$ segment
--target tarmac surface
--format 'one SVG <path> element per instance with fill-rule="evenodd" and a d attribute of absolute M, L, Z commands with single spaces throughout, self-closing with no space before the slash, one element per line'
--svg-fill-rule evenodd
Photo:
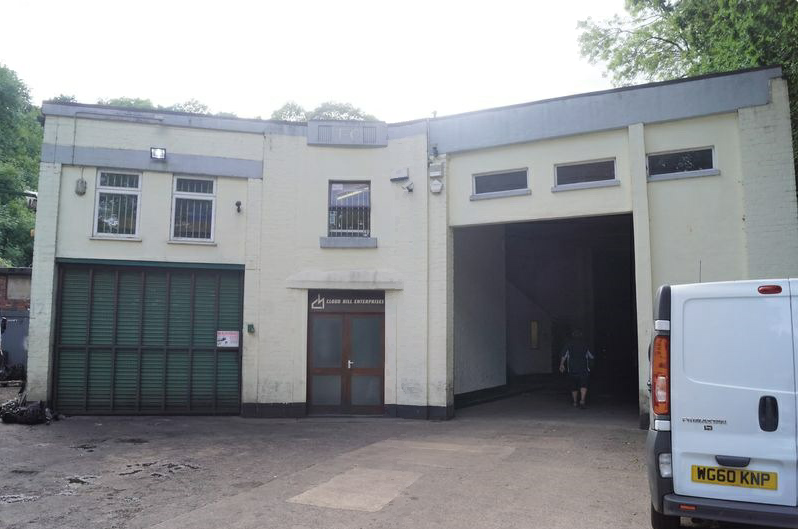
<path fill-rule="evenodd" d="M 235 417 L 71 417 L 47 426 L 0 425 L 0 528 L 156 528 L 161 529 L 326 528 L 649 528 L 649 501 L 644 462 L 644 432 L 639 430 L 636 408 L 598 401 L 586 410 L 573 409 L 563 394 L 540 391 L 462 409 L 452 421 L 440 422 L 379 418 L 246 419 Z"/>

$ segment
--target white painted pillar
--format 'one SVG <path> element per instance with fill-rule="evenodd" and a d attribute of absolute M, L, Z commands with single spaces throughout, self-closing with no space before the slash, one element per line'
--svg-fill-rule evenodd
<path fill-rule="evenodd" d="M 631 193 L 633 224 L 636 297 L 639 379 L 639 404 L 641 413 L 647 413 L 649 405 L 649 397 L 647 386 L 649 365 L 647 351 L 652 334 L 653 322 L 653 296 L 651 250 L 649 222 L 649 212 L 646 165 L 646 154 L 643 123 L 628 126 L 628 135 Z"/>
<path fill-rule="evenodd" d="M 32 274 L 30 319 L 28 345 L 27 392 L 29 401 L 48 400 L 54 397 L 49 392 L 53 368 L 52 364 L 55 329 L 57 274 L 55 260 L 61 174 L 62 167 L 60 163 L 42 162 L 40 166 L 37 207 L 38 213 L 36 217 Z"/>

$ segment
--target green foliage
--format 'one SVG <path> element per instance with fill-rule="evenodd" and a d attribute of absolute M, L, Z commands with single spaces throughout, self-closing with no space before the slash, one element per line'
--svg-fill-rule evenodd
<path fill-rule="evenodd" d="M 191 113 L 209 114 L 209 107 L 205 104 L 193 98 L 181 103 L 177 103 L 167 107 L 161 107 L 166 110 L 167 110 Z"/>
<path fill-rule="evenodd" d="M 318 120 L 343 120 L 366 121 L 377 121 L 374 116 L 366 113 L 359 108 L 349 103 L 342 103 L 331 101 L 321 103 L 321 104 L 310 113 L 309 119 Z"/>
<path fill-rule="evenodd" d="M 76 103 L 77 101 L 74 95 L 69 95 L 61 94 L 46 101 L 52 103 Z"/>
<path fill-rule="evenodd" d="M 331 101 L 325 102 L 321 104 L 312 111 L 308 112 L 301 106 L 295 102 L 290 101 L 272 113 L 271 119 L 296 122 L 305 122 L 309 120 L 342 120 L 365 121 L 377 121 L 374 116 L 366 113 L 362 110 L 349 103 L 342 103 Z"/>
<path fill-rule="evenodd" d="M 307 113 L 304 108 L 297 103 L 292 101 L 289 101 L 272 113 L 271 119 L 278 120 L 296 122 L 307 122 Z"/>
<path fill-rule="evenodd" d="M 29 266 L 31 262 L 33 245 L 31 233 L 36 215 L 27 208 L 26 200 L 20 195 L 23 191 L 36 189 L 37 183 L 42 131 L 39 121 L 40 111 L 31 104 L 28 88 L 17 76 L 15 72 L 0 64 L 0 262 L 12 266 Z"/>
<path fill-rule="evenodd" d="M 794 0 L 626 0 L 626 16 L 617 16 L 605 21 L 583 20 L 577 25 L 581 30 L 579 41 L 581 54 L 592 63 L 604 63 L 615 85 L 631 84 L 645 80 L 660 80 L 761 66 L 781 65 L 791 94 L 791 115 L 794 149 L 798 154 L 798 3 Z"/>
<path fill-rule="evenodd" d="M 123 97 L 116 98 L 99 99 L 98 104 L 102 105 L 122 107 L 146 109 L 154 109 L 158 108 L 150 99 Z"/>

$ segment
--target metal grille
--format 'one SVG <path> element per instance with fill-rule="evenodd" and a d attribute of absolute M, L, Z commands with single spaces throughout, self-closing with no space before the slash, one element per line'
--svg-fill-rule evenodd
<path fill-rule="evenodd" d="M 328 236 L 333 237 L 370 237 L 370 182 L 330 182 L 328 216 Z"/>
<path fill-rule="evenodd" d="M 193 199 L 176 197 L 174 204 L 174 218 L 173 237 L 181 239 L 201 239 L 212 240 L 213 199 Z"/>
<path fill-rule="evenodd" d="M 139 175 L 135 174 L 117 173 L 102 172 L 100 175 L 100 186 L 105 187 L 128 188 L 139 188 Z"/>
<path fill-rule="evenodd" d="M 98 234 L 131 235 L 136 235 L 138 195 L 117 193 L 100 192 L 98 201 L 96 230 Z M 119 175 L 122 176 L 131 176 L 129 175 Z"/>
<path fill-rule="evenodd" d="M 176 191 L 179 192 L 213 194 L 213 186 L 214 182 L 211 180 L 196 179 L 182 178 L 178 178 L 176 182 Z"/>

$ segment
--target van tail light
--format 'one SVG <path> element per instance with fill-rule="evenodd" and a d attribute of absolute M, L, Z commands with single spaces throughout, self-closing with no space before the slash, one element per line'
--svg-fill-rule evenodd
<path fill-rule="evenodd" d="M 778 285 L 763 285 L 758 287 L 758 292 L 761 294 L 780 294 L 782 291 L 782 287 Z"/>
<path fill-rule="evenodd" d="M 670 395 L 670 385 L 669 336 L 665 335 L 658 335 L 654 337 L 653 348 L 653 352 L 651 360 L 652 380 L 652 408 L 655 415 L 668 415 L 670 411 L 669 409 Z"/>

